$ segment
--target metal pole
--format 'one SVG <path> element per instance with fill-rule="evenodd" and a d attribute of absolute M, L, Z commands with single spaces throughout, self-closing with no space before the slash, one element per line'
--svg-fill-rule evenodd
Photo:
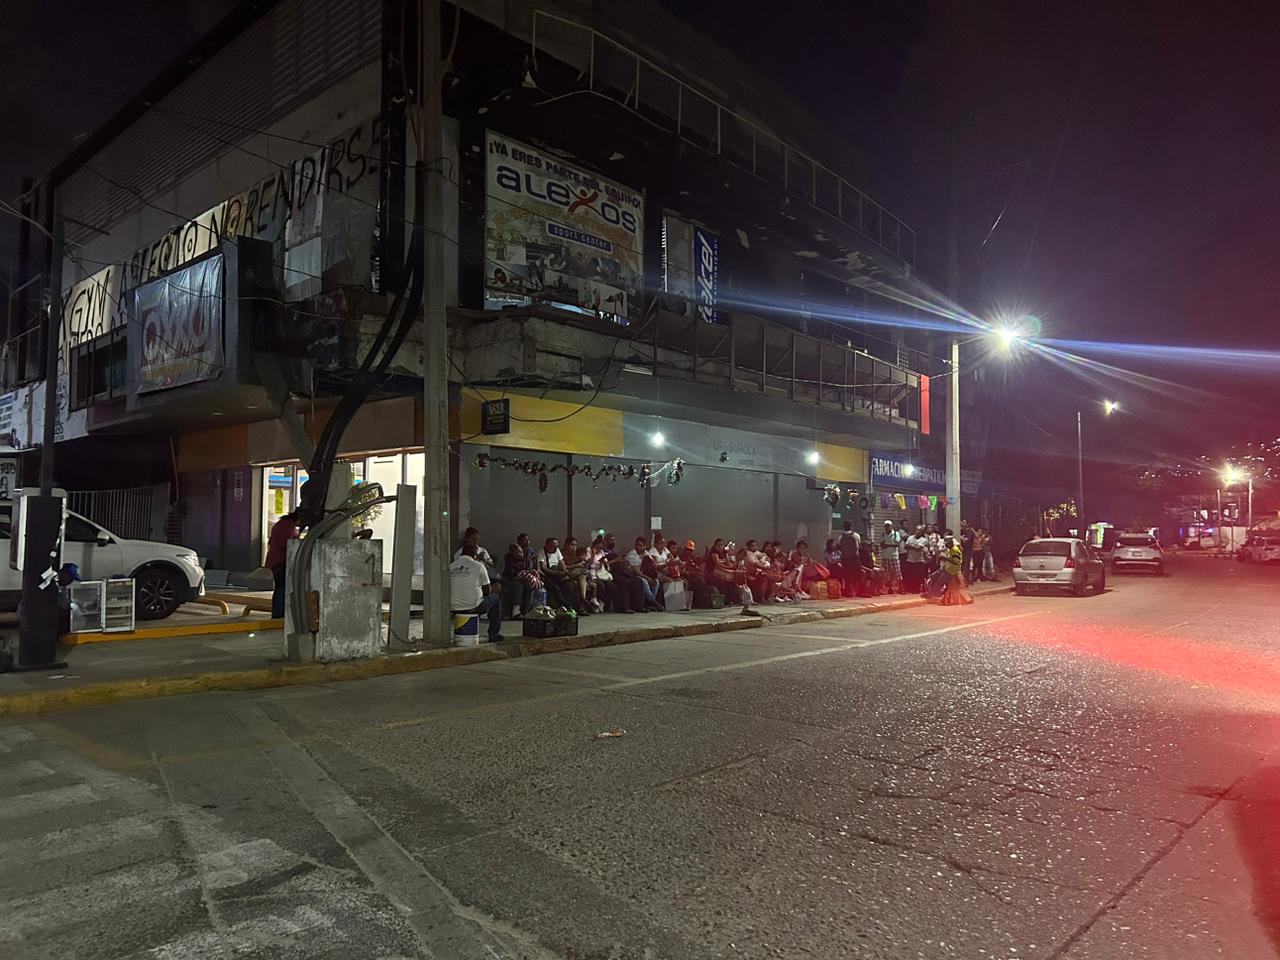
<path fill-rule="evenodd" d="M 46 332 L 44 418 L 40 465 L 40 487 L 42 496 L 49 496 L 53 490 L 55 433 L 58 411 L 57 399 L 59 343 L 63 323 L 62 274 L 64 240 L 62 219 L 56 215 L 56 191 L 51 184 L 47 187 L 47 208 L 45 214 L 46 227 L 52 235 L 50 258 L 49 308 Z"/>
<path fill-rule="evenodd" d="M 1077 507 L 1079 531 L 1081 539 L 1084 539 L 1086 531 L 1085 524 L 1084 496 L 1083 459 L 1082 428 L 1082 412 L 1077 410 L 1078 469 L 1078 486 Z"/>
<path fill-rule="evenodd" d="M 951 341 L 951 367 L 948 403 L 949 414 L 946 471 L 946 492 L 948 508 L 945 520 L 949 526 L 958 527 L 961 512 L 960 507 L 961 486 L 960 477 L 960 405 L 959 390 L 960 386 L 959 345 L 958 340 L 953 337 Z M 956 513 L 952 515 L 950 507 L 953 502 L 956 506 Z"/>
<path fill-rule="evenodd" d="M 449 550 L 451 520 L 449 516 L 449 467 L 447 341 L 445 302 L 444 220 L 443 215 L 444 179 L 441 90 L 442 70 L 441 53 L 442 37 L 440 0 L 424 0 L 422 7 L 422 73 L 423 155 L 427 163 L 425 212 L 423 309 L 424 403 L 424 542 L 423 635 L 425 644 L 447 645 L 452 632 L 449 605 Z"/>
<path fill-rule="evenodd" d="M 1247 525 L 1246 536 L 1251 531 L 1253 524 L 1253 488 L 1252 477 L 1250 476 L 1247 481 L 1248 485 L 1248 502 Z"/>
<path fill-rule="evenodd" d="M 1217 498 L 1217 541 L 1218 553 L 1222 553 L 1222 529 L 1223 525 L 1222 504 L 1221 496 L 1222 491 L 1220 486 L 1216 492 Z"/>

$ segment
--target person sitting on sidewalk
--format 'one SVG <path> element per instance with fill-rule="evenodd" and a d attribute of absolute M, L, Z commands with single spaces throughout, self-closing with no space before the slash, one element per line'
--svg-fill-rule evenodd
<path fill-rule="evenodd" d="M 476 558 L 476 545 L 464 543 L 461 554 L 449 567 L 450 585 L 450 610 L 454 613 L 477 614 L 488 618 L 488 640 L 493 643 L 501 639 L 502 610 L 499 596 L 491 590 L 489 575 L 486 566 Z"/>
<path fill-rule="evenodd" d="M 661 607 L 660 594 L 660 583 L 655 570 L 647 555 L 649 549 L 647 540 L 643 537 L 637 537 L 632 548 L 627 554 L 625 559 L 642 582 L 647 605 Z"/>
<path fill-rule="evenodd" d="M 646 612 L 659 609 L 655 603 L 651 604 L 647 601 L 643 581 L 624 555 L 619 551 L 615 535 L 606 534 L 604 544 L 606 551 L 605 557 L 613 582 L 612 598 L 615 612 L 626 613 Z"/>
<path fill-rule="evenodd" d="M 884 569 L 880 567 L 868 536 L 861 544 L 859 552 L 863 590 L 860 595 L 867 596 L 875 596 L 886 592 L 886 586 L 887 580 Z"/>
<path fill-rule="evenodd" d="M 532 604 L 533 592 L 543 587 L 541 579 L 531 565 L 531 559 L 519 542 L 510 545 L 505 556 L 502 574 L 502 595 L 506 617 L 519 620 Z M 527 543 L 528 537 L 523 534 L 521 536 Z"/>

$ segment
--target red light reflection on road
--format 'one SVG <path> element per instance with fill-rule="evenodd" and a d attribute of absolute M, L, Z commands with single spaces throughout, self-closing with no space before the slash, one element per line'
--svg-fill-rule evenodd
<path fill-rule="evenodd" d="M 995 624 L 987 629 L 1010 641 L 1098 658 L 1111 663 L 1226 692 L 1280 697 L 1280 656 L 1271 657 L 1233 647 L 1222 641 L 1207 643 L 1196 640 L 1187 627 L 1180 634 L 1138 629 L 1122 624 L 1101 625 L 1036 617 L 1025 620 Z"/>

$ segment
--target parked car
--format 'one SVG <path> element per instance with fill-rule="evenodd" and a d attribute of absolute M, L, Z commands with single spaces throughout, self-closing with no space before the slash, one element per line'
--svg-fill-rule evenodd
<path fill-rule="evenodd" d="M 1081 540 L 1074 538 L 1043 538 L 1027 542 L 1013 562 L 1013 576 L 1016 594 L 1024 594 L 1036 590 L 1049 588 L 1070 590 L 1074 595 L 1081 596 L 1092 586 L 1100 594 L 1106 587 L 1105 565 L 1096 552 Z"/>
<path fill-rule="evenodd" d="M 1243 562 L 1280 562 L 1280 534 L 1250 536 L 1237 552 L 1237 559 Z"/>
<path fill-rule="evenodd" d="M 123 538 L 71 511 L 67 511 L 61 561 L 77 564 L 82 581 L 99 580 L 117 577 L 129 577 L 135 580 L 136 620 L 153 620 L 168 617 L 182 604 L 204 594 L 204 573 L 198 555 L 190 548 L 159 542 Z M 12 521 L 12 503 L 0 504 L 0 610 L 16 611 L 21 593 L 22 574 L 8 563 Z"/>
<path fill-rule="evenodd" d="M 1160 545 L 1155 538 L 1147 534 L 1124 534 L 1119 537 L 1112 554 L 1112 573 L 1118 573 L 1123 569 L 1146 569 L 1158 575 L 1164 574 L 1164 556 Z"/>

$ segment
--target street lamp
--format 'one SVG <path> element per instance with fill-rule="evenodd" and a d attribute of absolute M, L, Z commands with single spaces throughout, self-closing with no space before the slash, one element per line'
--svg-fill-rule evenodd
<path fill-rule="evenodd" d="M 1242 470 L 1231 464 L 1227 464 L 1222 473 L 1222 480 L 1226 486 L 1230 487 L 1242 481 L 1247 482 L 1247 523 L 1246 534 L 1252 528 L 1253 512 L 1253 485 L 1251 473 Z M 1219 527 L 1221 527 L 1222 516 L 1221 511 L 1221 486 L 1218 493 L 1219 501 Z"/>
<path fill-rule="evenodd" d="M 1078 487 L 1077 508 L 1078 518 L 1080 525 L 1081 539 L 1085 538 L 1084 488 L 1083 465 L 1082 416 L 1082 411 L 1077 409 L 1078 474 Z M 1119 402 L 1107 399 L 1102 401 L 1104 415 L 1109 416 L 1120 408 Z"/>

